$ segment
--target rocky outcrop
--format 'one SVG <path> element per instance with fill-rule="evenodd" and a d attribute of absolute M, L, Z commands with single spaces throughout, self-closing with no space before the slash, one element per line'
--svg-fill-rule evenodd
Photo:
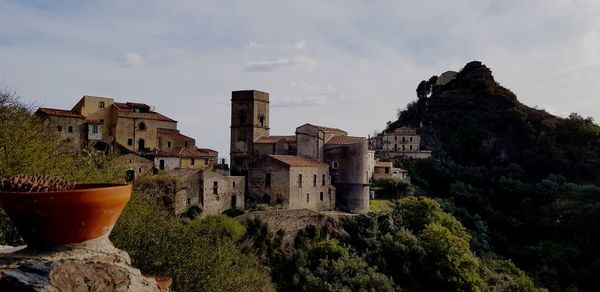
<path fill-rule="evenodd" d="M 131 266 L 131 261 L 127 253 L 115 248 L 106 238 L 77 245 L 65 245 L 47 250 L 35 250 L 24 247 L 12 247 L 0 246 L 0 291 L 166 291 L 168 287 L 160 288 L 155 279 L 143 276 L 139 270 Z"/>

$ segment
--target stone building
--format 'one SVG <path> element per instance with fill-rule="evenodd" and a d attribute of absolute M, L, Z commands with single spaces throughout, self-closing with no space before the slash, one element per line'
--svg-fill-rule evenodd
<path fill-rule="evenodd" d="M 39 108 L 34 114 L 41 119 L 45 128 L 51 131 L 56 131 L 61 139 L 77 146 L 84 142 L 86 140 L 87 126 L 85 119 L 85 117 L 78 113 L 64 110 L 48 108 Z"/>
<path fill-rule="evenodd" d="M 375 164 L 374 172 L 373 176 L 373 180 L 386 180 L 390 179 L 395 180 L 408 180 L 408 171 L 400 168 L 396 168 L 393 166 L 393 162 L 383 162 L 377 161 Z"/>
<path fill-rule="evenodd" d="M 171 170 L 177 168 L 206 169 L 212 169 L 217 164 L 218 154 L 215 150 L 196 148 L 196 149 L 181 147 L 173 147 L 165 150 L 156 150 L 152 156 L 154 159 L 154 166 L 159 170 Z"/>
<path fill-rule="evenodd" d="M 143 175 L 147 174 L 151 174 L 153 169 L 154 165 L 153 161 L 147 159 L 137 155 L 133 154 L 126 154 L 116 158 L 113 163 L 119 167 L 125 170 L 125 174 L 128 181 L 132 181 Z"/>
<path fill-rule="evenodd" d="M 401 127 L 388 132 L 369 139 L 369 147 L 371 150 L 375 150 L 378 157 L 383 157 L 385 156 L 393 158 L 413 158 L 418 159 L 429 158 L 431 155 L 431 151 L 421 150 L 421 137 L 417 133 L 416 129 L 408 127 Z"/>
<path fill-rule="evenodd" d="M 175 178 L 175 193 L 170 195 L 174 197 L 173 212 L 177 215 L 185 213 L 194 206 L 199 206 L 203 209 L 202 215 L 217 215 L 228 209 L 244 209 L 244 189 L 245 181 L 244 177 L 238 176 L 225 176 L 210 170 L 187 169 L 177 168 L 168 172 L 168 174 Z"/>
<path fill-rule="evenodd" d="M 291 155 L 269 155 L 250 164 L 248 175 L 248 194 L 254 198 L 258 198 L 260 202 L 273 206 L 289 209 L 296 209 L 307 208 L 315 210 L 332 210 L 335 206 L 335 188 L 331 183 L 329 172 L 329 165 L 318 161 L 297 156 Z"/>
<path fill-rule="evenodd" d="M 296 156 L 319 163 L 325 163 L 329 169 L 332 184 L 335 188 L 335 199 L 330 200 L 336 205 L 330 204 L 330 208 L 353 212 L 368 211 L 369 177 L 369 161 L 367 139 L 363 137 L 351 137 L 344 131 L 340 129 L 309 124 L 304 124 L 296 129 L 295 135 L 279 136 L 271 136 L 269 125 L 269 93 L 252 90 L 232 92 L 231 131 L 231 168 L 232 174 L 246 176 L 251 168 L 256 172 L 258 167 L 252 163 L 268 158 L 260 163 L 274 163 L 272 155 L 281 155 Z M 263 200 L 264 194 L 256 190 L 250 190 L 251 187 L 259 186 L 262 182 L 253 182 L 254 176 L 248 176 L 247 180 L 249 199 L 259 202 Z M 266 193 L 271 197 L 268 201 L 272 204 L 277 204 L 277 200 L 272 199 L 272 194 Z M 310 208 L 317 208 L 316 205 Z"/>

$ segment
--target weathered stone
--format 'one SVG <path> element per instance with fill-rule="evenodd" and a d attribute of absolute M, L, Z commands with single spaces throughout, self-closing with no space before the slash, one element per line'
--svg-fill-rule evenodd
<path fill-rule="evenodd" d="M 27 248 L 0 247 L 0 291 L 162 291 L 153 278 L 144 277 L 139 270 L 131 266 L 129 256 L 125 252 L 115 248 L 107 239 L 101 239 L 80 244 L 66 245 L 46 250 L 35 250 Z"/>

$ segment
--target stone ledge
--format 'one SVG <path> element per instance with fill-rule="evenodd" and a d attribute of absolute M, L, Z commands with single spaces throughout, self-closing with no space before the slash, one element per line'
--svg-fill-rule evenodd
<path fill-rule="evenodd" d="M 159 288 L 155 279 L 143 276 L 139 270 L 131 266 L 131 261 L 127 253 L 114 247 L 108 240 L 104 238 L 84 243 L 72 245 L 65 245 L 45 250 L 34 249 L 23 246 L 19 247 L 0 246 L 0 291 L 165 291 L 169 289 L 164 287 Z"/>

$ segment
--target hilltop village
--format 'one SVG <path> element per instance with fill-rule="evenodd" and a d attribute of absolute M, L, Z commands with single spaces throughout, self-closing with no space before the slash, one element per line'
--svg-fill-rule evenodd
<path fill-rule="evenodd" d="M 172 177 L 177 185 L 169 196 L 173 200 L 172 212 L 177 215 L 199 209 L 205 215 L 219 214 L 230 209 L 242 209 L 259 204 L 274 210 L 301 209 L 358 213 L 369 211 L 369 200 L 373 193 L 368 187 L 373 180 L 409 180 L 407 171 L 394 167 L 394 161 L 400 159 L 417 159 L 430 157 L 432 152 L 422 150 L 420 137 L 414 128 L 403 127 L 372 137 L 352 136 L 342 129 L 307 123 L 299 126 L 287 135 L 270 135 L 269 93 L 254 90 L 232 91 L 231 104 L 230 166 L 215 150 L 198 147 L 196 140 L 178 130 L 177 121 L 158 112 L 151 106 L 143 103 L 119 102 L 107 97 L 84 96 L 70 109 L 39 108 L 35 113 L 49 131 L 56 131 L 66 143 L 104 153 L 117 155 L 116 163 L 125 170 L 124 174 L 129 182 L 145 176 L 164 175 Z"/>

